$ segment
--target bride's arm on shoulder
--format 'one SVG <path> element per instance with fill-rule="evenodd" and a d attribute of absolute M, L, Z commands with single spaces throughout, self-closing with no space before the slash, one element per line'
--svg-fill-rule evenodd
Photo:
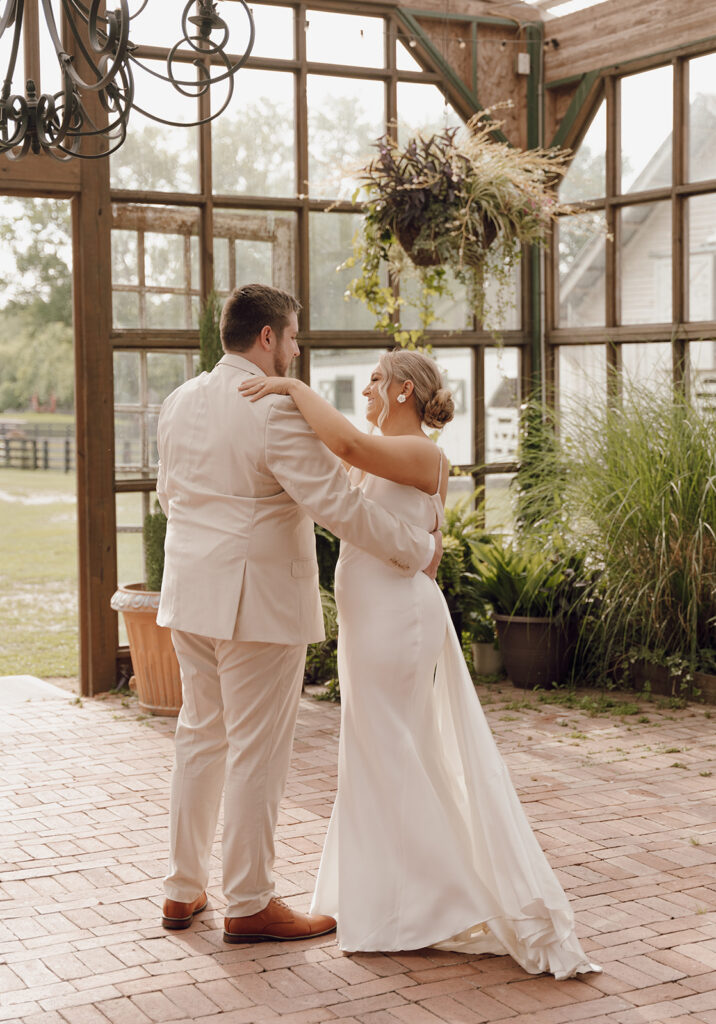
<path fill-rule="evenodd" d="M 240 392 L 254 402 L 267 394 L 285 394 L 292 398 L 304 418 L 324 444 L 345 463 L 377 476 L 433 493 L 437 480 L 437 464 L 434 446 L 425 437 L 407 436 L 389 437 L 370 435 L 358 429 L 344 416 L 303 382 L 294 378 L 252 377 L 240 386 Z"/>

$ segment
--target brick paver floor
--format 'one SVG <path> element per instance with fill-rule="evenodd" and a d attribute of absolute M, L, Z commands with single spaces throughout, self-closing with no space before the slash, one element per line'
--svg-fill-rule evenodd
<path fill-rule="evenodd" d="M 518 1024 L 716 1022 L 716 750 L 713 712 L 697 705 L 678 710 L 647 704 L 633 714 L 590 716 L 505 687 L 480 690 L 490 721 L 533 825 L 573 904 L 583 944 L 605 973 L 563 982 L 527 975 L 508 957 L 474 957 L 428 950 L 399 954 L 341 955 L 331 937 L 303 943 L 226 946 L 221 937 L 223 908 L 216 847 L 207 909 L 187 932 L 169 933 L 160 928 L 160 880 L 165 867 L 168 787 L 173 750 L 173 720 L 141 717 L 132 699 L 31 701 L 3 708 L 0 720 L 0 1020 L 36 1024 L 142 1024 L 170 1021 L 209 1024 L 316 1024 L 336 1020 L 348 1024 L 478 1024 L 503 1021 Z M 288 787 L 278 829 L 277 890 L 294 906 L 307 909 L 335 788 L 339 709 L 304 697 Z"/>

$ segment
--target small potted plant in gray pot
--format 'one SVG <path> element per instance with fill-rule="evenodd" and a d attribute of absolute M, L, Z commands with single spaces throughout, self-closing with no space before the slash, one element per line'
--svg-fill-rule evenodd
<path fill-rule="evenodd" d="M 481 676 L 498 676 L 504 674 L 504 663 L 498 640 L 495 620 L 491 612 L 483 605 L 471 614 L 468 621 L 468 627 L 470 632 L 473 664 L 476 675 Z"/>

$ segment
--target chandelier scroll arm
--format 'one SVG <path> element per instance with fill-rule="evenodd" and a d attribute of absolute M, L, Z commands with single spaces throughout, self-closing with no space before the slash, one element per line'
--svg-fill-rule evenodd
<path fill-rule="evenodd" d="M 11 30 L 10 44 L 3 47 L 8 58 L 0 91 L 0 154 L 15 161 L 30 153 L 64 161 L 76 157 L 101 160 L 117 150 L 126 141 L 128 122 L 133 109 L 160 125 L 193 128 L 210 123 L 227 109 L 235 96 L 235 75 L 249 60 L 257 34 L 249 0 L 231 0 L 235 9 L 240 4 L 248 20 L 240 35 L 248 40 L 243 52 L 231 43 L 228 24 L 217 12 L 218 0 L 187 0 L 181 4 L 180 40 L 165 51 L 165 67 L 146 57 L 146 64 L 136 56 L 142 51 L 130 38 L 131 22 L 148 7 L 150 0 L 135 0 L 139 10 L 129 13 L 129 0 L 115 0 L 115 11 L 106 11 L 102 0 L 32 0 L 32 9 L 25 0 L 0 0 L 0 39 Z M 39 93 L 30 70 L 21 95 L 12 92 L 22 39 L 27 36 L 28 46 L 39 47 L 36 5 L 40 9 L 61 75 L 60 91 Z M 174 88 L 175 92 L 194 101 L 194 120 L 187 122 L 171 120 L 135 105 L 135 67 Z M 210 103 L 197 109 L 199 98 L 207 96 L 212 86 L 225 82 L 229 82 L 213 112 Z M 83 139 L 100 138 L 102 153 L 93 145 L 83 153 Z M 190 81 L 179 64 L 195 72 Z M 241 56 L 231 58 L 227 53 L 228 48 Z M 174 115 L 173 103 L 166 112 Z M 90 94 L 97 98 L 89 103 Z"/>
<path fill-rule="evenodd" d="M 5 104 L 9 96 L 18 56 L 22 24 L 22 18 L 17 18 L 14 25 L 13 38 L 8 65 L 7 75 L 3 83 L 1 98 L 2 105 Z M 0 26 L 0 39 L 8 26 L 12 24 L 12 19 L 6 23 L 5 18 Z M 18 0 L 20 11 L 22 14 L 23 6 L 23 0 Z"/>
<path fill-rule="evenodd" d="M 3 35 L 7 28 L 15 22 L 17 27 L 21 26 L 24 6 L 24 0 L 6 0 L 5 8 L 0 19 L 0 37 Z M 19 12 L 20 17 L 17 16 Z"/>
<path fill-rule="evenodd" d="M 210 115 L 205 118 L 196 120 L 191 122 L 181 122 L 171 121 L 153 114 L 138 105 L 134 105 L 135 110 L 156 123 L 163 124 L 170 127 L 181 127 L 188 128 L 199 127 L 209 123 L 219 116 L 226 110 L 230 103 L 234 93 L 235 85 L 233 76 L 229 76 L 229 86 L 226 97 L 221 107 Z M 200 89 L 201 83 L 193 83 L 195 88 Z M 204 83 L 204 92 L 208 87 L 208 83 Z M 200 61 L 195 61 L 196 64 L 202 66 Z M 224 56 L 223 60 L 228 61 L 228 59 Z M 227 76 L 222 76 L 222 80 Z M 197 93 L 198 96 L 203 93 Z"/>
<path fill-rule="evenodd" d="M 85 81 L 74 67 L 73 57 L 65 52 L 60 40 L 51 5 L 51 0 L 42 0 L 48 26 L 59 61 L 64 64 L 75 86 L 88 91 L 101 91 L 112 81 L 121 67 L 126 63 L 129 45 L 127 0 L 120 0 L 122 6 L 117 19 L 114 14 L 108 16 L 107 21 L 111 29 L 105 45 L 100 45 L 100 35 L 96 30 L 96 21 L 92 21 L 93 11 L 90 11 L 89 31 L 94 53 L 88 50 L 79 34 L 74 20 L 69 12 L 67 0 L 62 0 L 62 6 L 74 37 L 82 55 L 98 79 L 95 83 Z M 101 65 L 103 59 L 109 60 L 110 53 L 113 58 L 108 70 L 103 73 Z M 117 47 L 116 52 L 109 47 L 110 42 Z M 94 57 L 100 58 L 98 63 Z M 98 45 L 94 45 L 95 39 Z"/>

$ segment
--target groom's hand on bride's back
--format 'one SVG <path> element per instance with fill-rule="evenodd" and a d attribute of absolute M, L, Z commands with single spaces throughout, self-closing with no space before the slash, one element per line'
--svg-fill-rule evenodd
<path fill-rule="evenodd" d="M 435 540 L 435 551 L 432 561 L 422 571 L 432 579 L 436 578 L 438 567 L 442 558 L 443 548 L 443 537 L 439 528 L 431 532 Z"/>

